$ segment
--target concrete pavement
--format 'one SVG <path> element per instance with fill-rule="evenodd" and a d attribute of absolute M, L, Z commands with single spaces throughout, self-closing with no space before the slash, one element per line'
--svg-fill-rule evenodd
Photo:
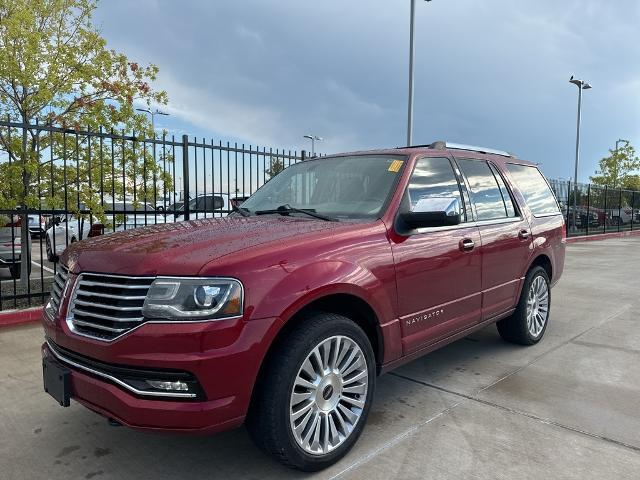
<path fill-rule="evenodd" d="M 569 246 L 565 273 L 559 285 L 552 292 L 552 314 L 544 341 L 529 348 L 505 344 L 491 326 L 379 378 L 375 401 L 365 432 L 353 451 L 336 466 L 312 476 L 290 471 L 269 460 L 254 447 L 243 429 L 211 437 L 189 437 L 143 434 L 123 428 L 109 427 L 104 419 L 74 403 L 64 410 L 42 391 L 39 349 L 43 334 L 38 326 L 25 326 L 0 331 L 0 479 L 85 479 L 259 478 L 386 479 L 390 478 L 495 479 L 588 478 L 640 479 L 640 283 L 640 237 L 574 244 Z"/>

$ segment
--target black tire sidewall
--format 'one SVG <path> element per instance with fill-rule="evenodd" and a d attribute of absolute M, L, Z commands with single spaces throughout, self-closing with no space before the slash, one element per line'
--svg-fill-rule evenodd
<path fill-rule="evenodd" d="M 525 282 L 517 310 L 518 318 L 522 332 L 531 344 L 538 343 L 544 336 L 548 325 L 551 312 L 551 294 L 550 281 L 547 273 L 544 268 L 537 266 L 530 270 L 526 278 Z M 548 311 L 543 328 L 539 335 L 535 337 L 530 333 L 527 325 L 526 310 L 527 297 L 533 282 L 539 276 L 543 277 L 547 285 L 548 303 Z"/>
<path fill-rule="evenodd" d="M 285 367 L 288 371 L 284 376 L 284 384 L 278 390 L 278 398 L 275 403 L 279 411 L 276 417 L 278 425 L 276 427 L 287 457 L 294 466 L 306 471 L 315 471 L 325 468 L 334 463 L 348 453 L 358 439 L 365 425 L 371 405 L 375 388 L 376 370 L 375 359 L 371 345 L 366 335 L 359 326 L 347 318 L 333 314 L 327 314 L 327 321 L 320 324 L 314 324 L 311 329 L 306 331 L 305 340 L 301 344 L 289 347 L 295 349 L 291 363 Z M 294 437 L 289 424 L 289 405 L 291 392 L 299 369 L 309 353 L 321 342 L 325 339 L 337 335 L 345 336 L 356 342 L 363 352 L 367 363 L 368 377 L 368 387 L 364 410 L 354 429 L 348 439 L 331 453 L 324 455 L 313 455 L 306 452 L 300 447 Z"/>

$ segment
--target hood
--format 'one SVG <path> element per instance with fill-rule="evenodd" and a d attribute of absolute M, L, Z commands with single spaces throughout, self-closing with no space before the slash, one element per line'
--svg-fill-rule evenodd
<path fill-rule="evenodd" d="M 268 216 L 264 217 L 234 217 L 210 218 L 176 223 L 160 224 L 104 235 L 71 244 L 60 260 L 73 272 L 93 272 L 141 275 L 196 275 L 203 266 L 215 259 L 260 245 L 294 239 L 298 241 L 316 232 L 327 231 L 343 228 L 349 224 L 301 218 Z"/>

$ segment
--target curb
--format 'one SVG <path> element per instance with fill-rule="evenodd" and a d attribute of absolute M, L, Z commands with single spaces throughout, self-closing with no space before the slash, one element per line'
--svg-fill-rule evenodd
<path fill-rule="evenodd" d="M 4 312 L 0 312 L 0 329 L 7 327 L 24 324 L 37 322 L 41 319 L 43 311 L 43 307 L 37 307 L 33 308 L 20 310 L 12 310 Z"/>
<path fill-rule="evenodd" d="M 632 230 L 634 231 L 615 232 L 585 236 L 569 237 L 566 238 L 566 243 L 575 243 L 589 241 L 594 241 L 605 240 L 613 238 L 622 238 L 640 235 L 640 230 Z"/>

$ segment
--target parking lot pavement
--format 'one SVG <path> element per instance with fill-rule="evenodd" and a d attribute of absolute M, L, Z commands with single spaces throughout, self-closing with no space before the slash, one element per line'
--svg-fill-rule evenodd
<path fill-rule="evenodd" d="M 565 274 L 552 293 L 552 315 L 544 341 L 528 349 L 502 342 L 491 326 L 379 378 L 375 401 L 364 434 L 352 452 L 334 467 L 313 475 L 290 471 L 269 460 L 254 447 L 243 429 L 205 438 L 146 434 L 109 426 L 103 418 L 74 403 L 64 410 L 42 391 L 39 350 L 43 334 L 38 326 L 21 327 L 0 331 L 0 429 L 0 479 L 66 478 L 70 479 L 273 478 L 382 479 L 395 478 L 490 479 L 591 478 L 640 479 L 640 334 L 638 278 L 640 271 L 640 238 L 629 238 L 569 245 Z"/>

